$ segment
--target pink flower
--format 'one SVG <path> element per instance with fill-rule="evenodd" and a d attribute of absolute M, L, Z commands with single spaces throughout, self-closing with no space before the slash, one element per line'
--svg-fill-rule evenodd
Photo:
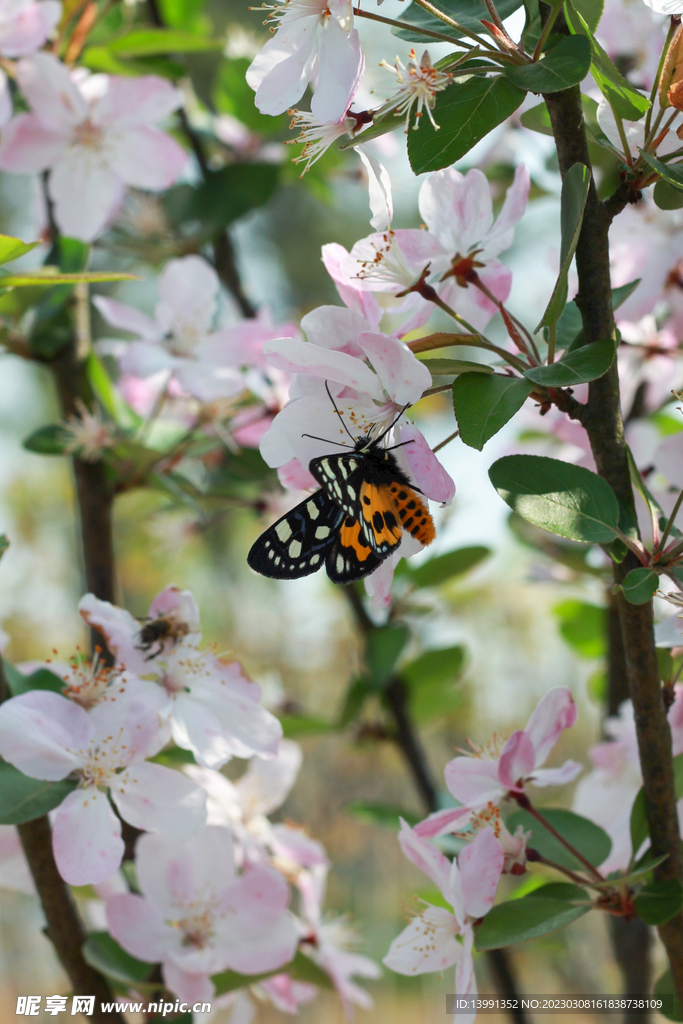
<path fill-rule="evenodd" d="M 523 165 L 519 165 L 498 217 L 494 220 L 488 181 L 480 170 L 472 169 L 465 175 L 451 167 L 431 174 L 421 187 L 419 199 L 420 214 L 431 234 L 437 238 L 442 247 L 442 256 L 433 260 L 432 271 L 439 273 L 441 282 L 437 287 L 440 297 L 477 329 L 484 329 L 497 308 L 481 291 L 458 280 L 458 265 L 465 261 L 471 264 L 482 281 L 499 300 L 505 301 L 510 293 L 512 274 L 496 257 L 512 244 L 515 226 L 526 210 L 529 188 L 529 173 Z"/>
<path fill-rule="evenodd" d="M 58 0 L 41 0 L 37 3 L 30 0 L 3 0 L 0 4 L 0 56 L 11 58 L 24 57 L 41 48 L 61 17 L 62 5 Z"/>
<path fill-rule="evenodd" d="M 353 8 L 351 0 L 287 0 L 267 8 L 272 11 L 267 20 L 279 21 L 277 32 L 264 46 L 247 71 L 247 83 L 256 91 L 255 104 L 263 114 L 277 115 L 294 106 L 301 99 L 308 84 L 315 81 L 315 90 L 311 104 L 311 112 L 319 122 L 338 122 L 346 113 L 363 74 L 364 60 L 357 31 L 353 27 Z"/>
<path fill-rule="evenodd" d="M 607 719 L 603 728 L 609 740 L 595 745 L 589 752 L 594 768 L 578 783 L 572 809 L 593 821 L 606 831 L 612 840 L 612 848 L 608 857 L 600 867 L 603 873 L 627 869 L 632 856 L 642 852 L 632 850 L 630 820 L 633 802 L 643 783 L 638 750 L 633 708 L 630 701 L 626 701 L 620 706 L 618 715 Z M 672 733 L 673 756 L 683 753 L 683 685 L 675 686 L 675 700 L 669 711 L 668 718 Z M 677 805 L 680 831 L 683 836 L 683 798 Z"/>
<path fill-rule="evenodd" d="M 582 768 L 578 763 L 568 760 L 562 767 L 555 769 L 542 767 L 563 730 L 570 727 L 576 722 L 577 710 L 570 691 L 564 687 L 556 687 L 547 692 L 541 699 L 532 713 L 524 730 L 515 731 L 505 743 L 496 736 L 484 750 L 473 745 L 473 754 L 454 758 L 446 765 L 445 778 L 449 791 L 464 806 L 433 813 L 419 827 L 422 835 L 435 836 L 463 826 L 472 818 L 469 812 L 497 806 L 508 794 L 523 793 L 529 781 L 540 787 L 566 784 L 574 779 Z"/>
<path fill-rule="evenodd" d="M 211 999 L 215 990 L 209 975 L 228 969 L 248 974 L 266 973 L 292 961 L 298 942 L 296 923 L 288 910 L 289 890 L 284 877 L 269 867 L 254 867 L 238 876 L 230 830 L 208 825 L 199 835 L 182 843 L 170 842 L 158 836 L 143 836 L 136 846 L 136 872 L 141 895 L 125 894 L 113 896 L 106 904 L 110 933 L 129 953 L 147 962 L 161 962 L 164 982 L 182 1000 Z"/>
<path fill-rule="evenodd" d="M 179 773 L 160 765 L 144 762 L 164 744 L 157 706 L 145 694 L 99 704 L 89 711 L 53 692 L 34 690 L 6 701 L 0 709 L 0 755 L 29 777 L 58 782 L 74 774 L 79 778 L 79 787 L 65 798 L 56 810 L 53 827 L 53 849 L 58 869 L 65 880 L 74 886 L 105 881 L 119 868 L 124 851 L 119 818 L 114 814 L 107 796 L 107 790 L 123 819 L 138 828 L 162 832 L 175 841 L 185 838 L 202 826 L 206 816 L 204 792 Z"/>
<path fill-rule="evenodd" d="M 432 880 L 454 912 L 427 904 L 424 909 L 393 942 L 383 961 L 385 965 L 398 973 L 412 975 L 444 970 L 456 964 L 455 992 L 459 995 L 477 995 L 472 952 L 474 941 L 473 922 L 483 917 L 492 907 L 503 867 L 503 851 L 491 828 L 481 831 L 472 844 L 464 849 L 452 863 L 430 843 L 418 837 L 402 820 L 399 841 L 404 855 Z M 469 1024 L 476 1014 L 465 1018 Z"/>
<path fill-rule="evenodd" d="M 48 190 L 54 205 L 55 219 L 63 233 L 90 242 L 101 233 L 121 202 L 126 186 L 157 191 L 170 187 L 184 169 L 188 157 L 176 141 L 154 127 L 182 104 L 181 92 L 157 76 L 122 78 L 93 75 L 77 83 L 54 55 L 42 52 L 19 61 L 16 71 L 17 82 L 32 111 L 15 116 L 3 129 L 0 145 L 0 169 L 16 173 L 37 173 L 49 170 Z"/>
<path fill-rule="evenodd" d="M 183 389 L 203 401 L 239 395 L 245 388 L 245 379 L 230 358 L 226 346 L 229 329 L 212 332 L 220 284 L 216 272 L 202 257 L 191 255 L 167 263 L 159 279 L 158 289 L 159 299 L 153 320 L 133 308 L 102 296 L 95 296 L 93 300 L 99 311 L 111 326 L 137 335 L 139 340 L 130 343 L 119 360 L 122 373 L 147 378 L 165 370 L 173 374 Z"/>
<path fill-rule="evenodd" d="M 150 615 L 155 619 L 163 608 L 168 612 L 185 601 L 184 616 L 191 615 L 187 633 L 155 654 L 144 651 L 141 646 L 139 623 L 126 611 L 96 598 L 91 594 L 85 596 L 78 607 L 87 623 L 102 632 L 119 663 L 136 666 L 138 673 L 155 681 L 163 699 L 162 714 L 169 718 L 172 736 L 177 745 L 192 752 L 200 765 L 217 769 L 234 756 L 248 758 L 255 754 L 266 758 L 276 754 L 283 730 L 277 718 L 259 704 L 260 686 L 247 678 L 240 663 L 223 661 L 211 650 L 198 648 L 199 634 L 188 630 L 198 628 L 193 598 L 175 588 L 167 588 L 152 604 Z"/>
<path fill-rule="evenodd" d="M 307 955 L 326 971 L 342 1001 L 346 1018 L 351 1020 L 355 1006 L 368 1010 L 373 1008 L 374 1003 L 370 995 L 355 982 L 354 976 L 372 979 L 380 977 L 380 969 L 373 960 L 353 950 L 353 946 L 358 944 L 358 938 L 352 926 L 343 918 L 323 919 L 322 908 L 325 894 L 327 871 L 327 865 L 319 865 L 299 873 L 296 883 L 300 891 L 305 930 L 301 941 Z"/>
<path fill-rule="evenodd" d="M 526 849 L 531 832 L 524 832 L 521 825 L 517 827 L 514 834 L 510 833 L 503 819 L 498 806 L 491 801 L 485 808 L 478 810 L 466 807 L 436 812 L 415 826 L 414 833 L 422 838 L 433 838 L 446 834 L 452 834 L 471 843 L 482 829 L 491 828 L 501 845 L 504 855 L 504 873 L 520 874 L 524 872 L 527 861 Z"/>

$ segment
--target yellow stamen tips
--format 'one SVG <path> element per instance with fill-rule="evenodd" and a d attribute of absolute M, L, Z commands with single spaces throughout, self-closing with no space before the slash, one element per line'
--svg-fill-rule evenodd
<path fill-rule="evenodd" d="M 406 133 L 409 129 L 412 110 L 416 107 L 413 129 L 417 129 L 425 109 L 434 129 L 438 130 L 440 126 L 435 121 L 432 113 L 437 93 L 444 90 L 452 81 L 452 74 L 434 69 L 427 49 L 423 54 L 418 64 L 415 51 L 411 49 L 407 66 L 397 57 L 393 67 L 385 61 L 381 61 L 380 65 L 395 73 L 400 87 L 397 93 L 376 112 L 377 116 L 393 110 L 406 117 Z"/>

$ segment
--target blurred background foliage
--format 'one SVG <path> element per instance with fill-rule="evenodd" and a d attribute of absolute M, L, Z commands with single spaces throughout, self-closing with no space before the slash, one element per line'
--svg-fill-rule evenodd
<path fill-rule="evenodd" d="M 556 757 L 586 761 L 586 747 L 600 738 L 608 628 L 607 567 L 602 558 L 513 521 L 487 481 L 487 466 L 514 445 L 519 425 L 498 433 L 481 455 L 455 441 L 443 453 L 458 489 L 452 508 L 437 511 L 437 542 L 397 577 L 392 619 L 364 640 L 345 594 L 320 575 L 282 585 L 256 576 L 246 567 L 245 553 L 263 526 L 253 507 L 264 487 L 276 491 L 278 481 L 253 451 L 223 455 L 209 467 L 217 497 L 199 503 L 189 490 L 136 489 L 117 498 L 115 536 L 121 604 L 143 617 L 153 596 L 170 582 L 194 591 L 201 609 L 205 638 L 243 662 L 304 752 L 304 769 L 280 815 L 302 824 L 325 844 L 333 863 L 327 906 L 355 920 L 366 953 L 380 960 L 410 909 L 406 896 L 425 881 L 402 857 L 396 839 L 397 811 L 416 821 L 425 811 L 391 734 L 381 687 L 391 675 L 403 682 L 439 788 L 444 766 L 458 747 L 521 727 L 541 694 L 554 685 L 570 686 L 580 710 L 579 724 L 563 736 Z M 338 298 L 320 259 L 320 245 L 335 240 L 348 248 L 368 231 L 367 195 L 355 155 L 331 151 L 301 180 L 285 149 L 289 118 L 265 118 L 256 111 L 244 71 L 268 32 L 241 0 L 157 0 L 103 6 L 80 60 L 94 72 L 164 75 L 182 86 L 207 166 L 159 197 L 132 192 L 115 226 L 95 246 L 91 267 L 138 273 L 143 280 L 99 289 L 149 312 L 154 307 L 155 277 L 168 258 L 196 251 L 208 254 L 226 227 L 248 305 L 270 308 L 276 323 Z M 3 354 L 0 378 L 0 528 L 13 542 L 2 564 L 0 623 L 10 638 L 6 656 L 13 662 L 70 654 L 87 640 L 75 607 L 82 593 L 73 489 L 68 459 L 43 457 L 22 449 L 22 439 L 59 416 L 50 374 L 36 364 Z M 554 279 L 559 184 L 551 142 L 513 123 L 468 155 L 463 167 L 482 166 L 500 202 L 521 150 L 535 169 L 530 209 L 505 260 L 515 272 L 510 308 L 530 325 L 537 321 Z M 601 915 L 588 915 L 570 928 L 512 951 L 522 990 L 530 992 L 618 992 L 619 982 Z M 17 993 L 60 991 L 61 978 L 51 947 L 39 930 L 39 909 L 33 898 L 0 892 L 0 1017 L 12 1016 Z M 385 971 L 381 982 L 369 984 L 377 1005 L 360 1019 L 414 1024 L 441 1019 L 450 977 L 403 978 Z M 0 177 L 0 231 L 32 238 L 41 200 L 30 178 Z M 386 138 L 382 155 L 390 170 L 397 204 L 396 227 L 418 226 L 417 189 L 400 136 Z M 371 85 L 385 95 L 379 60 L 405 54 L 410 46 L 367 21 L 363 26 Z M 434 396 L 416 410 L 433 445 L 452 432 L 452 415 L 443 396 Z M 185 52 L 170 56 L 147 52 L 144 31 L 151 23 L 176 31 Z M 300 1015 L 305 1024 L 341 1021 L 338 1002 L 325 994 Z M 613 189 L 617 168 L 606 149 L 592 146 L 605 193 Z M 494 988 L 483 956 L 479 960 L 482 991 Z M 402 11 L 398 0 L 388 0 L 381 10 L 391 18 Z M 547 794 L 552 804 L 570 803 L 570 791 Z M 270 1023 L 281 1016 L 264 1005 L 261 1020 Z M 506 876 L 507 894 L 527 880 Z M 54 341 L 59 324 L 51 319 L 45 337 Z M 94 316 L 95 336 L 111 332 Z M 542 427 L 530 412 L 526 424 L 531 432 Z M 433 60 L 449 49 L 436 44 Z M 188 144 L 180 122 L 176 137 Z"/>

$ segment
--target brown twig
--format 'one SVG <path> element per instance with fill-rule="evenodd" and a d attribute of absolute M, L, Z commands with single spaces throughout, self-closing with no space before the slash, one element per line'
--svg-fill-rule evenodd
<path fill-rule="evenodd" d="M 394 741 L 400 750 L 427 812 L 431 813 L 439 809 L 438 791 L 430 770 L 427 758 L 410 713 L 409 696 L 404 681 L 398 676 L 393 676 L 385 685 L 383 693 L 385 705 L 391 714 L 395 725 Z M 517 994 L 517 986 L 508 952 L 505 948 L 487 951 L 487 961 L 499 992 L 514 999 Z M 375 628 L 364 607 L 360 595 L 353 584 L 343 588 L 359 627 L 366 640 Z M 529 1024 L 528 1019 L 518 1000 L 514 1000 L 518 1008 L 508 1010 L 509 1016 L 515 1024 Z"/>
<path fill-rule="evenodd" d="M 657 880 L 682 879 L 683 871 L 673 775 L 671 733 L 667 720 L 655 649 L 651 604 L 630 605 L 620 593 L 617 600 L 629 690 L 633 703 L 653 855 L 667 857 L 655 870 Z M 576 256 L 579 290 L 576 301 L 581 313 L 585 344 L 616 336 L 611 300 L 608 235 L 612 214 L 598 199 L 595 183 L 591 180 Z M 589 385 L 589 398 L 582 418 L 599 473 L 610 485 L 635 524 L 635 506 L 629 473 L 620 404 L 619 384 L 616 361 L 604 376 Z M 545 95 L 557 148 L 560 169 L 563 176 L 577 161 L 590 168 L 579 88 Z M 683 913 L 658 928 L 669 958 L 673 979 L 679 998 L 683 999 Z M 629 571 L 640 564 L 631 552 L 613 569 L 615 582 L 621 584 Z"/>

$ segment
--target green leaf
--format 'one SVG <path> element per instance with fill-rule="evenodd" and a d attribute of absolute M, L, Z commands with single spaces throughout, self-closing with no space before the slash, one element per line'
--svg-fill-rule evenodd
<path fill-rule="evenodd" d="M 343 729 L 356 719 L 362 710 L 368 698 L 374 691 L 371 681 L 364 677 L 360 677 L 353 680 L 347 689 L 337 723 L 339 729 Z"/>
<path fill-rule="evenodd" d="M 554 605 L 553 610 L 559 621 L 559 630 L 564 639 L 580 656 L 590 659 L 602 658 L 606 654 L 607 638 L 607 613 L 606 608 L 574 599 L 569 599 Z"/>
<path fill-rule="evenodd" d="M 494 371 L 493 367 L 483 363 L 476 363 L 471 361 L 454 359 L 440 358 L 426 358 L 421 360 L 429 370 L 433 377 L 438 376 L 454 376 L 468 372 L 492 374 Z"/>
<path fill-rule="evenodd" d="M 140 961 L 129 954 L 105 931 L 89 933 L 82 947 L 83 957 L 89 965 L 108 977 L 125 984 L 134 984 L 144 982 L 149 978 L 154 968 L 152 963 Z"/>
<path fill-rule="evenodd" d="M 590 910 L 590 905 L 577 905 L 572 902 L 560 899 L 538 897 L 535 891 L 532 895 L 498 904 L 491 909 L 476 931 L 475 945 L 478 950 L 494 949 L 536 938 L 554 931 L 567 925 L 582 916 Z"/>
<path fill-rule="evenodd" d="M 372 630 L 367 639 L 366 658 L 368 671 L 375 689 L 380 689 L 394 671 L 395 666 L 409 639 L 410 635 L 408 627 L 404 625 L 388 625 Z"/>
<path fill-rule="evenodd" d="M 14 665 L 3 659 L 4 671 L 13 696 L 17 696 L 33 690 L 47 690 L 62 695 L 65 687 L 64 681 L 59 677 L 45 668 L 40 668 L 32 673 L 27 675 L 19 671 Z"/>
<path fill-rule="evenodd" d="M 565 4 L 565 16 L 570 28 L 573 33 L 585 35 L 590 41 L 592 53 L 592 75 L 600 91 L 610 104 L 615 114 L 625 120 L 638 121 L 647 111 L 651 105 L 649 100 L 628 83 L 618 70 L 605 51 L 596 40 L 585 18 L 579 13 L 574 5 L 567 0 Z"/>
<path fill-rule="evenodd" d="M 0 825 L 15 825 L 33 820 L 46 814 L 61 804 L 66 797 L 78 786 L 77 781 L 71 780 L 52 782 L 29 778 L 7 762 L 0 762 Z"/>
<path fill-rule="evenodd" d="M 518 897 L 515 890 L 515 898 L 521 898 L 525 895 L 532 895 L 536 898 L 548 898 L 559 899 L 567 901 L 582 901 L 590 898 L 584 889 L 576 885 L 569 883 L 556 882 L 552 883 L 542 884 L 530 890 L 528 894 L 522 894 Z"/>
<path fill-rule="evenodd" d="M 547 106 L 544 102 L 525 111 L 521 114 L 519 119 L 522 126 L 528 129 L 544 135 L 553 136 L 553 131 Z"/>
<path fill-rule="evenodd" d="M 0 534 L 0 559 L 1 559 L 10 546 L 10 542 L 5 534 Z"/>
<path fill-rule="evenodd" d="M 424 35 L 411 30 L 409 26 L 414 26 L 447 35 L 455 41 L 463 36 L 459 31 L 414 3 L 411 3 L 398 19 L 406 25 L 405 29 L 392 28 L 392 33 L 402 39 L 419 42 L 426 45 L 427 41 Z M 473 32 L 488 35 L 481 23 L 481 19 L 487 15 L 479 0 L 437 0 L 432 4 L 462 26 Z M 505 19 L 522 6 L 522 0 L 497 0 L 496 8 L 501 18 Z"/>
<path fill-rule="evenodd" d="M 459 575 L 466 573 L 491 555 L 491 550 L 485 546 L 473 545 L 454 550 L 443 555 L 433 557 L 415 568 L 408 567 L 408 576 L 413 585 L 420 587 L 438 586 Z"/>
<path fill-rule="evenodd" d="M 543 807 L 541 812 L 553 828 L 584 857 L 597 868 L 609 856 L 613 843 L 605 831 L 588 819 L 568 810 Z M 532 832 L 528 845 L 539 852 L 542 856 L 570 870 L 580 869 L 581 863 L 559 840 L 528 812 L 524 810 L 517 810 L 506 818 L 506 825 L 512 833 L 520 824 L 526 832 Z"/>
<path fill-rule="evenodd" d="M 522 406 L 533 390 L 534 384 L 520 378 L 466 373 L 458 377 L 453 386 L 453 402 L 461 439 L 466 445 L 482 451 L 484 444 L 502 428 Z"/>
<path fill-rule="evenodd" d="M 427 118 L 422 118 L 418 131 L 411 129 L 408 134 L 408 153 L 411 166 L 415 174 L 436 170 L 449 166 L 462 157 L 491 131 L 510 116 L 522 103 L 526 94 L 503 76 L 483 78 L 474 76 L 463 82 L 456 82 L 438 94 L 434 110 L 434 118 L 440 129 L 436 131 Z"/>
<path fill-rule="evenodd" d="M 664 181 L 668 182 L 671 186 L 680 190 L 683 189 L 683 165 L 679 164 L 672 165 L 659 160 L 651 154 L 645 151 L 639 147 L 639 151 L 643 159 L 648 163 L 651 168 L 657 172 Z"/>
<path fill-rule="evenodd" d="M 90 45 L 84 51 L 78 63 L 94 71 L 128 77 L 154 74 L 175 82 L 187 74 L 187 68 L 181 64 L 162 57 L 150 57 L 137 59 L 119 58 L 105 45 Z"/>
<path fill-rule="evenodd" d="M 0 235 L 0 265 L 14 260 L 35 248 L 40 242 L 25 243 L 20 239 L 12 236 Z"/>
<path fill-rule="evenodd" d="M 564 38 L 538 62 L 522 65 L 506 65 L 505 74 L 516 86 L 527 91 L 537 93 L 553 93 L 579 84 L 589 72 L 591 63 L 591 43 L 583 36 L 575 35 Z"/>
<path fill-rule="evenodd" d="M 29 451 L 46 455 L 62 455 L 69 440 L 69 435 L 62 424 L 50 424 L 37 429 L 22 442 L 22 446 Z"/>
<path fill-rule="evenodd" d="M 246 72 L 251 62 L 248 58 L 222 59 L 217 69 L 213 90 L 213 100 L 218 112 L 235 116 L 252 131 L 267 136 L 282 132 L 288 125 L 290 118 L 285 114 L 275 117 L 263 114 L 254 105 L 254 93 L 246 81 Z M 405 121 L 404 116 L 399 122 Z"/>
<path fill-rule="evenodd" d="M 444 649 L 428 651 L 403 668 L 400 674 L 410 690 L 410 707 L 412 716 L 418 725 L 424 724 L 437 718 L 442 720 L 455 711 L 462 708 L 465 698 L 461 689 L 455 685 L 462 671 L 465 659 L 465 650 L 461 645 Z"/>
<path fill-rule="evenodd" d="M 640 278 L 626 284 L 612 289 L 612 306 L 614 310 L 618 309 L 635 290 L 641 282 Z"/>
<path fill-rule="evenodd" d="M 525 370 L 524 377 L 546 387 L 562 387 L 573 386 L 595 380 L 603 376 L 612 364 L 615 356 L 615 345 L 613 339 L 608 339 L 581 346 L 573 351 L 565 353 L 561 359 L 554 363 Z"/>
<path fill-rule="evenodd" d="M 536 331 L 543 326 L 552 326 L 558 320 L 567 300 L 567 278 L 578 241 L 591 178 L 590 172 L 586 166 L 577 162 L 567 171 L 562 182 L 561 201 L 561 251 L 560 256 L 561 268 L 550 300 Z"/>
<path fill-rule="evenodd" d="M 653 191 L 653 199 L 656 206 L 661 209 L 666 211 L 675 210 L 683 208 L 683 189 L 673 185 L 664 180 L 660 180 L 655 183 Z"/>
<path fill-rule="evenodd" d="M 297 951 L 293 960 L 288 964 L 271 971 L 258 974 L 245 975 L 232 971 L 226 971 L 212 976 L 212 980 L 216 988 L 215 996 L 252 985 L 280 973 L 288 973 L 294 980 L 307 982 L 326 989 L 331 989 L 332 985 L 328 975 L 301 951 Z"/>
<path fill-rule="evenodd" d="M 95 283 L 117 281 L 142 280 L 138 275 L 120 272 L 96 272 L 66 273 L 52 272 L 51 268 L 47 267 L 36 271 L 4 275 L 0 277 L 0 288 L 35 286 L 52 286 L 60 284 Z"/>
<path fill-rule="evenodd" d="M 277 185 L 279 169 L 275 164 L 235 163 L 216 171 L 211 171 L 208 178 L 198 186 L 179 185 L 167 191 L 164 197 L 164 203 L 171 219 L 176 223 L 199 220 L 207 234 L 214 234 L 253 209 L 266 203 Z"/>
<path fill-rule="evenodd" d="M 619 505 L 613 491 L 603 479 L 585 468 L 545 457 L 526 455 L 515 455 L 501 458 L 490 467 L 489 476 L 494 487 L 511 508 L 529 522 L 549 532 L 571 540 L 589 543 L 609 543 L 614 539 L 619 520 Z"/>
<path fill-rule="evenodd" d="M 87 376 L 90 384 L 98 400 L 117 425 L 126 431 L 136 431 L 142 426 L 143 420 L 125 401 L 111 379 L 102 361 L 96 353 L 91 351 L 88 355 L 85 366 Z"/>
<path fill-rule="evenodd" d="M 300 715 L 283 715 L 280 719 L 283 729 L 283 733 L 286 738 L 291 738 L 297 736 L 312 735 L 316 735 L 333 731 L 337 728 L 336 723 L 332 723 L 315 717 Z"/>
<path fill-rule="evenodd" d="M 400 675 L 410 687 L 416 689 L 455 682 L 460 674 L 464 665 L 465 655 L 464 647 L 458 645 L 452 647 L 427 651 L 401 669 Z"/>
<path fill-rule="evenodd" d="M 645 886 L 635 898 L 634 903 L 637 914 L 647 924 L 655 926 L 666 923 L 683 908 L 683 886 L 678 879 L 671 879 L 660 881 L 654 881 Z"/>
<path fill-rule="evenodd" d="M 604 4 L 604 0 L 571 0 L 575 9 L 583 18 L 591 31 L 595 32 L 597 28 L 603 12 Z"/>
<path fill-rule="evenodd" d="M 659 579 L 658 574 L 651 569 L 643 567 L 631 570 L 627 575 L 622 584 L 615 584 L 611 592 L 616 593 L 621 591 L 628 602 L 635 605 L 645 604 L 651 601 L 658 587 Z"/>
<path fill-rule="evenodd" d="M 346 805 L 346 810 L 354 817 L 366 823 L 379 825 L 397 831 L 399 827 L 399 818 L 403 818 L 412 828 L 422 819 L 419 815 L 396 806 L 360 801 L 354 801 Z"/>
<path fill-rule="evenodd" d="M 624 875 L 617 872 L 613 872 L 608 875 L 607 881 L 600 884 L 604 887 L 616 886 L 625 887 L 633 887 L 634 883 L 641 883 L 649 876 L 651 876 L 655 868 L 668 859 L 668 854 L 664 854 L 657 858 L 652 858 L 651 851 L 648 850 L 639 860 L 640 866 Z M 593 883 L 597 886 L 599 883 Z"/>
<path fill-rule="evenodd" d="M 636 857 L 641 846 L 650 834 L 647 821 L 644 790 L 642 786 L 637 794 L 632 807 L 630 821 L 630 828 L 633 857 Z M 677 801 L 683 798 L 683 753 L 674 756 L 672 763 L 674 774 L 675 795 Z"/>
<path fill-rule="evenodd" d="M 224 46 L 225 40 L 219 37 L 206 37 L 182 30 L 165 28 L 132 29 L 124 35 L 111 40 L 106 46 L 109 51 L 119 57 L 140 57 L 172 53 L 193 52 L 220 49 Z"/>
<path fill-rule="evenodd" d="M 568 349 L 580 334 L 582 338 L 583 326 L 581 315 L 575 301 L 571 300 L 566 304 L 557 322 L 556 329 L 556 345 L 559 350 Z M 614 349 L 614 342 L 612 346 Z"/>
<path fill-rule="evenodd" d="M 657 981 L 654 987 L 654 996 L 662 1000 L 664 1005 L 658 1012 L 668 1019 L 680 1024 L 683 1022 L 683 1010 L 679 1001 L 670 968 L 665 971 L 665 972 Z"/>

